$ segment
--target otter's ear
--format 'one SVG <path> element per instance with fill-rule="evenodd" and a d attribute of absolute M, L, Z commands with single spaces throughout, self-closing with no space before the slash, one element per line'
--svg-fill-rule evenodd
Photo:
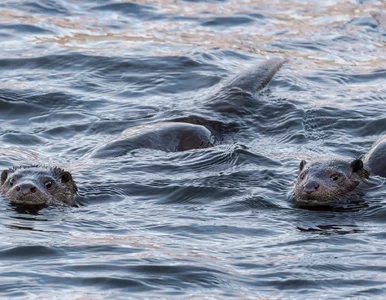
<path fill-rule="evenodd" d="M 72 181 L 72 176 L 70 172 L 64 171 L 66 172 L 64 172 L 61 174 L 61 178 L 62 182 L 66 183 L 70 181 Z"/>
<path fill-rule="evenodd" d="M 352 170 L 354 173 L 358 173 L 357 172 L 362 170 L 363 168 L 363 163 L 361 159 L 356 159 L 350 163 Z"/>
<path fill-rule="evenodd" d="M 1 175 L 1 185 L 4 184 L 4 183 L 6 180 L 8 176 L 8 171 L 6 170 L 4 170 Z"/>
<path fill-rule="evenodd" d="M 300 163 L 299 168 L 299 172 L 301 172 L 306 164 L 307 162 L 304 160 L 303 159 Z"/>

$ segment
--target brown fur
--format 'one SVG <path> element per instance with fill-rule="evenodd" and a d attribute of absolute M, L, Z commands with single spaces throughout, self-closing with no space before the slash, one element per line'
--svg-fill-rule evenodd
<path fill-rule="evenodd" d="M 364 163 L 369 170 L 370 170 L 372 174 L 384 177 L 386 177 L 386 136 L 383 136 L 373 144 L 371 148 L 364 157 L 363 159 Z"/>
<path fill-rule="evenodd" d="M 342 159 L 330 159 L 328 160 L 319 160 L 308 163 L 304 161 L 301 162 L 299 168 L 299 172 L 294 189 L 294 197 L 297 204 L 301 206 L 327 206 L 347 197 L 348 193 L 354 191 L 363 179 L 368 178 L 369 174 L 363 167 L 363 163 L 361 160 L 357 159 L 350 162 Z"/>
<path fill-rule="evenodd" d="M 146 148 L 168 152 L 186 151 L 186 150 L 207 148 L 213 146 L 214 138 L 210 130 L 203 126 L 185 123 L 175 122 L 159 122 L 161 123 L 147 124 L 127 129 L 114 139 L 106 144 L 96 149 L 92 155 L 92 157 L 99 158 L 110 158 L 110 157 L 123 155 L 130 151 L 141 148 Z"/>
<path fill-rule="evenodd" d="M 1 179 L 0 193 L 13 204 L 35 206 L 46 206 L 54 204 L 59 205 L 67 204 L 68 205 L 73 206 L 75 203 L 74 199 L 78 188 L 72 178 L 71 174 L 58 167 L 52 167 L 54 168 L 40 166 L 34 165 L 36 166 L 26 166 L 11 168 L 2 172 Z"/>

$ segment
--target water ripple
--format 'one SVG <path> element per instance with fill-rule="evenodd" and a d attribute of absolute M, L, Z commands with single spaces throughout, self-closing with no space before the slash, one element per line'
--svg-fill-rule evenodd
<path fill-rule="evenodd" d="M 3 196 L 0 202 L 0 267 L 0 289 L 6 298 L 106 299 L 149 298 L 236 299 L 361 298 L 382 299 L 386 289 L 384 275 L 386 198 L 383 179 L 374 176 L 363 189 L 363 202 L 332 211 L 314 211 L 297 208 L 290 197 L 300 160 L 321 156 L 362 157 L 378 137 L 386 133 L 384 108 L 386 79 L 384 8 L 379 1 L 308 1 L 304 0 L 240 1 L 137 0 L 133 1 L 11 0 L 0 3 L 0 35 L 2 39 L 0 62 L 1 169 L 24 164 L 59 165 L 71 171 L 79 189 L 76 207 L 52 207 L 40 210 L 24 209 L 10 205 Z M 90 153 L 128 128 L 165 121 L 189 122 L 206 126 L 217 136 L 217 144 L 211 148 L 175 153 L 138 149 L 118 158 L 92 159 Z M 268 57 L 281 57 L 289 59 L 266 89 L 254 95 L 239 89 L 221 90 L 222 83 L 242 70 Z"/>

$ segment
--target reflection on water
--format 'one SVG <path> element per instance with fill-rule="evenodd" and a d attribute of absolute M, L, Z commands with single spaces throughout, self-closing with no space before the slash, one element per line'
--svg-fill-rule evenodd
<path fill-rule="evenodd" d="M 36 298 L 96 299 L 136 297 L 218 299 L 229 297 L 250 299 L 382 297 L 386 288 L 384 280 L 385 218 L 386 214 L 384 180 L 376 177 L 363 190 L 363 203 L 332 211 L 313 211 L 296 208 L 287 196 L 293 186 L 300 160 L 322 155 L 361 157 L 379 136 L 385 134 L 384 104 L 386 100 L 385 3 L 381 1 L 286 1 L 236 0 L 222 1 L 140 0 L 134 1 L 13 0 L 0 3 L 0 35 L 2 39 L 0 66 L 1 167 L 40 163 L 62 166 L 71 171 L 80 189 L 77 208 L 53 207 L 38 211 L 20 210 L 1 200 L 0 289 L 5 297 Z M 199 125 L 205 119 L 220 134 L 220 143 L 212 148 L 176 153 L 138 149 L 122 157 L 96 161 L 87 159 L 92 150 L 128 128 L 163 121 L 188 121 Z M 258 61 L 274 56 L 284 57 L 290 60 L 275 77 L 268 88 L 254 97 L 236 93 L 222 113 L 216 113 L 208 97 L 217 83 Z M 240 108 L 242 102 L 244 116 L 229 114 L 229 108 Z"/>

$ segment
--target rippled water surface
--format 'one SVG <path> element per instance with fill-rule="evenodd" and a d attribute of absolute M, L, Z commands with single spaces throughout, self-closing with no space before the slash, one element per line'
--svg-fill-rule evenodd
<path fill-rule="evenodd" d="M 221 299 L 228 297 L 248 299 L 353 298 L 383 299 L 386 292 L 386 190 L 380 177 L 365 194 L 366 205 L 345 211 L 313 211 L 296 208 L 287 196 L 293 185 L 300 160 L 322 155 L 361 157 L 379 136 L 386 133 L 386 26 L 373 19 L 370 13 L 386 11 L 386 2 L 373 0 L 281 1 L 242 0 L 226 1 L 137 0 L 133 1 L 9 0 L 0 3 L 0 111 L 1 167 L 37 163 L 63 166 L 71 171 L 79 187 L 78 208 L 53 207 L 34 212 L 20 211 L 5 200 L 0 201 L 0 293 L 1 297 L 80 299 L 174 298 Z M 212 148 L 176 153 L 140 149 L 117 158 L 90 161 L 87 154 L 127 128 L 189 116 L 205 116 L 212 121 L 233 125 L 219 144 Z M 274 78 L 269 87 L 252 99 L 242 115 L 215 114 L 203 103 L 212 88 L 222 80 L 255 63 L 274 56 L 286 57 L 289 61 Z"/>

